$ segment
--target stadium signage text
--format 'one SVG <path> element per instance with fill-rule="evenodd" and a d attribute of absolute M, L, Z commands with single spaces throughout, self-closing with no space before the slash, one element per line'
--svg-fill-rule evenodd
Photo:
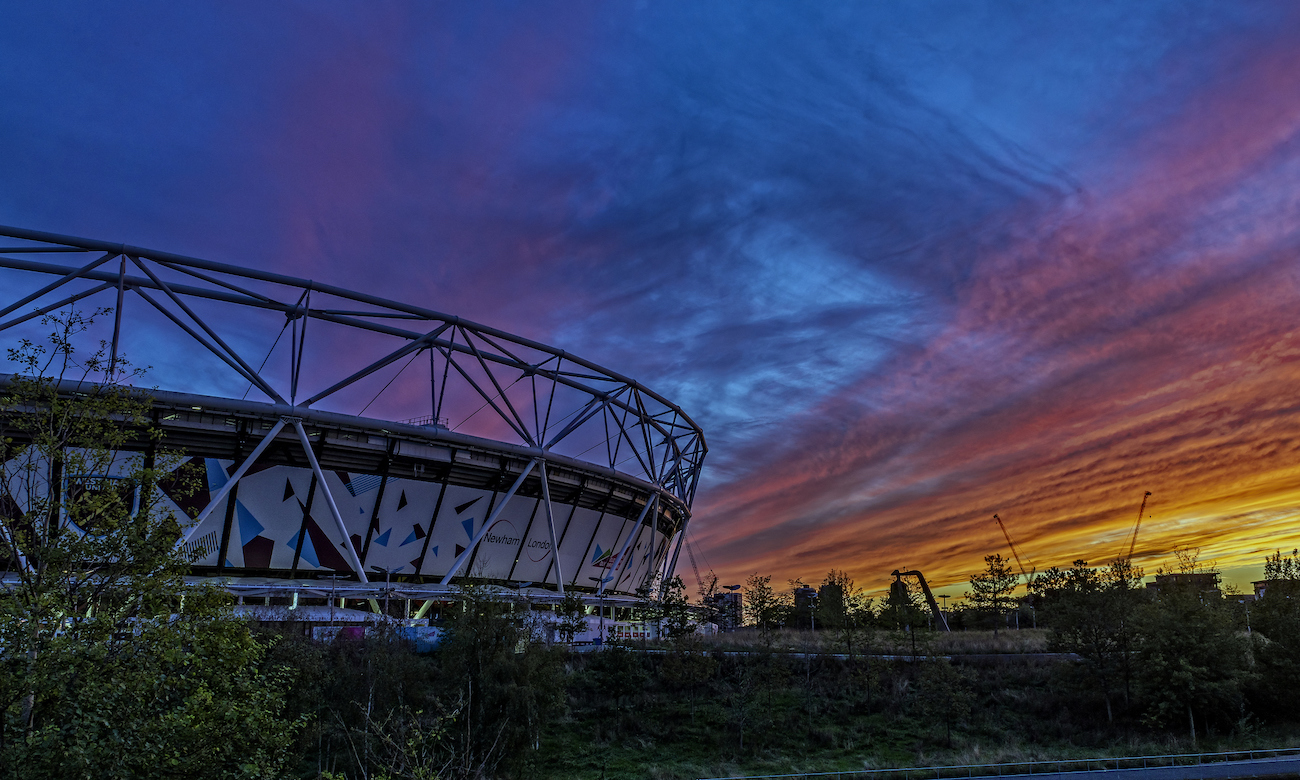
<path fill-rule="evenodd" d="M 489 533 L 484 541 L 491 544 L 500 544 L 515 545 L 519 543 L 520 541 L 519 537 L 500 535 L 493 533 Z"/>

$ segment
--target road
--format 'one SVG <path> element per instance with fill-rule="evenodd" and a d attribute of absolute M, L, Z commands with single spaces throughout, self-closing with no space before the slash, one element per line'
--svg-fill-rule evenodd
<path fill-rule="evenodd" d="M 1300 776 L 1300 755 L 1248 760 L 1215 762 L 1193 765 L 1082 771 L 1009 775 L 1002 775 L 1003 778 L 1013 777 L 1034 778 L 1041 780 L 1102 780 L 1202 780 L 1210 778 L 1254 778 L 1288 776 Z"/>

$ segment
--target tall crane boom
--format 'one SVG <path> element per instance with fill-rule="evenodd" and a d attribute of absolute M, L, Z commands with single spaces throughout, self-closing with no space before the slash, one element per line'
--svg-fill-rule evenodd
<path fill-rule="evenodd" d="M 1125 560 L 1131 560 L 1134 553 L 1136 541 L 1147 501 L 1152 494 L 1150 491 L 1146 491 L 1142 500 L 1133 532 L 1127 556 Z"/>
<path fill-rule="evenodd" d="M 1026 572 L 1025 568 L 1022 562 L 1017 548 L 999 515 L 995 514 L 993 518 L 1001 530 L 1010 548 L 1020 570 L 1021 574 L 1025 576 L 1027 585 L 1031 577 L 1031 572 Z"/>
<path fill-rule="evenodd" d="M 691 565 L 700 590 L 702 593 L 705 589 L 705 585 L 700 573 L 689 539 L 686 542 L 686 547 Z"/>

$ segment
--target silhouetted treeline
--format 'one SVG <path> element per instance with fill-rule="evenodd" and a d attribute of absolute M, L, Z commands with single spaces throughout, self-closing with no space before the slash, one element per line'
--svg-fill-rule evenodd
<path fill-rule="evenodd" d="M 1104 747 L 1125 740 L 1179 740 L 1183 749 L 1290 732 L 1296 714 L 1288 698 L 1300 683 L 1300 586 L 1296 558 L 1270 556 L 1265 598 L 1249 606 L 1219 591 L 1216 573 L 1191 567 L 1160 573 L 1151 588 L 1125 563 L 1049 570 L 1036 578 L 1027 597 L 1055 658 L 960 654 L 960 634 L 945 635 L 928 628 L 928 612 L 903 588 L 875 608 L 841 572 L 832 572 L 803 604 L 818 654 L 797 655 L 777 649 L 800 635 L 760 619 L 800 621 L 793 598 L 773 592 L 746 606 L 755 625 L 734 634 L 710 637 L 675 629 L 671 639 L 580 653 L 541 641 L 534 621 L 557 618 L 470 591 L 463 606 L 446 614 L 447 639 L 437 651 L 419 656 L 393 635 L 323 644 L 286 636 L 273 645 L 271 660 L 297 672 L 287 714 L 304 719 L 297 746 L 301 774 L 414 777 L 427 770 L 445 777 L 517 777 L 644 776 L 647 764 L 661 763 L 661 777 L 783 756 L 825 755 L 829 762 L 855 754 L 903 764 L 923 760 L 929 751 L 1012 744 L 1029 754 L 1073 745 Z M 675 608 L 652 611 L 651 620 L 677 620 Z"/>

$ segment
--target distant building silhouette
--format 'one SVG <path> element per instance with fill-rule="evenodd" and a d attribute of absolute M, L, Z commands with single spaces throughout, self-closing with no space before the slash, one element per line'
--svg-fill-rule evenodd
<path fill-rule="evenodd" d="M 1215 572 L 1199 572 L 1197 573 L 1181 573 L 1159 574 L 1155 575 L 1154 582 L 1147 583 L 1146 588 L 1155 594 L 1165 591 L 1174 590 L 1186 590 L 1204 596 L 1220 597 L 1222 595 L 1219 586 L 1219 574 Z"/>
<path fill-rule="evenodd" d="M 1271 583 L 1276 589 L 1280 588 L 1282 592 L 1288 596 L 1300 591 L 1300 580 L 1283 578 L 1276 580 L 1267 580 L 1255 581 L 1251 583 L 1254 593 L 1254 599 L 1259 600 L 1264 598 Z"/>
<path fill-rule="evenodd" d="M 818 596 L 818 592 L 814 587 L 802 586 L 793 590 L 794 604 L 794 611 L 793 615 L 795 626 L 799 628 L 814 628 L 814 612 Z"/>
<path fill-rule="evenodd" d="M 710 600 L 710 605 L 715 609 L 718 620 L 718 628 L 720 632 L 734 631 L 742 625 L 743 608 L 743 598 L 740 591 L 728 591 L 713 595 Z"/>

